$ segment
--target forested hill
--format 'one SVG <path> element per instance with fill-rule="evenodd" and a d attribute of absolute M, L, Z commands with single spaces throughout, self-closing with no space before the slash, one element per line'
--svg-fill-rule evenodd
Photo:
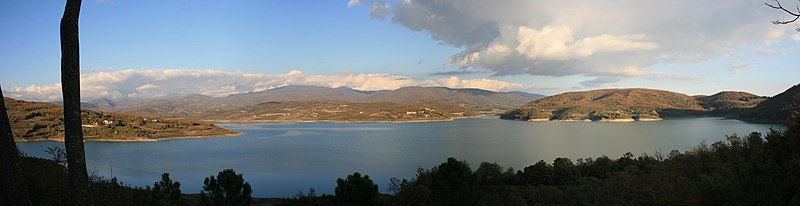
<path fill-rule="evenodd" d="M 782 123 L 786 121 L 792 113 L 800 111 L 800 83 L 779 94 L 762 102 L 752 109 L 745 112 L 741 115 L 742 118 L 751 120 Z"/>
<path fill-rule="evenodd" d="M 82 110 L 82 117 L 83 131 L 85 140 L 130 141 L 150 140 L 162 138 L 197 136 L 214 136 L 231 135 L 235 133 L 223 128 L 197 120 L 181 119 L 168 119 L 149 116 L 135 115 L 106 112 L 100 112 L 89 110 Z M 4 98 L 12 128 L 15 140 L 63 140 L 64 133 L 63 116 L 63 107 L 52 103 L 30 102 L 8 98 Z"/>
<path fill-rule="evenodd" d="M 500 118 L 507 119 L 523 120 L 536 119 L 555 119 L 559 120 L 576 119 L 590 119 L 594 120 L 611 119 L 620 119 L 657 118 L 661 117 L 663 112 L 679 113 L 683 112 L 706 111 L 707 109 L 701 106 L 698 100 L 693 97 L 683 94 L 661 90 L 645 89 L 603 89 L 578 92 L 569 92 L 552 96 L 537 100 L 503 114 Z"/>

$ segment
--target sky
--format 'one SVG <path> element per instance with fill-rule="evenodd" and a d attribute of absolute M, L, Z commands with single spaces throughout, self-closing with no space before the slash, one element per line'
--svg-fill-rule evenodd
<path fill-rule="evenodd" d="M 496 91 L 521 91 L 551 95 L 563 92 L 607 88 L 647 88 L 667 90 L 693 95 L 733 90 L 773 96 L 800 82 L 800 58 L 794 58 L 800 51 L 800 33 L 797 24 L 773 25 L 771 21 L 789 19 L 785 13 L 766 7 L 762 1 L 709 0 L 705 1 L 576 0 L 556 1 L 534 0 L 359 0 L 277 1 L 241 0 L 228 1 L 182 0 L 84 0 L 80 16 L 81 88 L 83 99 L 167 98 L 195 93 L 219 97 L 237 93 L 255 92 L 288 85 L 311 85 L 372 90 L 394 89 L 406 86 L 441 86 L 457 88 L 478 88 Z M 65 1 L 0 0 L 0 85 L 5 96 L 36 101 L 56 101 L 61 100 L 59 26 Z M 796 1 L 783 1 L 787 7 L 795 7 Z"/>

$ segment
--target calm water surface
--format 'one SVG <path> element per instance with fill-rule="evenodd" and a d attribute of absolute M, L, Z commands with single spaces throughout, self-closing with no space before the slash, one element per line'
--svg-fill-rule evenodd
<path fill-rule="evenodd" d="M 163 172 L 169 172 L 174 180 L 181 181 L 183 193 L 199 193 L 204 178 L 226 168 L 233 168 L 254 186 L 254 197 L 292 196 L 313 186 L 318 193 L 332 193 L 337 179 L 357 171 L 371 176 L 384 193 L 390 177 L 412 178 L 418 167 L 429 168 L 444 162 L 448 156 L 468 160 L 475 170 L 480 161 L 496 162 L 505 167 L 512 166 L 517 170 L 543 159 L 550 162 L 557 157 L 578 158 L 608 156 L 614 159 L 629 151 L 635 154 L 660 152 L 666 154 L 672 149 L 687 150 L 704 141 L 709 143 L 724 139 L 724 134 L 747 134 L 754 131 L 765 133 L 771 127 L 783 129 L 780 125 L 753 124 L 736 120 L 709 118 L 676 119 L 653 122 L 610 123 L 542 122 L 536 123 L 500 120 L 495 117 L 488 117 L 445 122 L 417 123 L 276 123 L 218 124 L 247 134 L 237 137 L 126 143 L 86 142 L 86 154 L 89 170 L 106 177 L 113 175 L 126 184 L 137 186 L 152 185 Z M 17 145 L 30 156 L 49 157 L 44 151 L 48 147 L 64 145 L 57 142 L 26 142 Z"/>

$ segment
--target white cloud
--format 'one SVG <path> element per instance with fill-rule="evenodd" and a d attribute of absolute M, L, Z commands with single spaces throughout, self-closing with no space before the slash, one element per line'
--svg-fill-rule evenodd
<path fill-rule="evenodd" d="M 649 74 L 648 68 L 657 64 L 679 64 L 705 62 L 710 59 L 728 56 L 739 48 L 752 49 L 746 45 L 758 44 L 767 45 L 787 40 L 800 41 L 800 37 L 792 26 L 777 26 L 770 23 L 778 11 L 765 7 L 761 1 L 741 1 L 713 0 L 701 2 L 686 0 L 656 1 L 626 0 L 577 0 L 557 1 L 535 0 L 406 0 L 396 1 L 391 6 L 391 22 L 414 31 L 426 32 L 442 43 L 464 49 L 449 58 L 448 62 L 456 66 L 482 69 L 498 75 L 510 75 L 525 74 L 551 76 L 581 75 L 591 77 L 617 76 L 621 78 Z M 363 1 L 364 4 L 377 5 L 378 1 Z"/>
<path fill-rule="evenodd" d="M 598 52 L 607 52 L 637 50 L 652 50 L 658 48 L 657 44 L 651 42 L 641 41 L 644 35 L 625 35 L 619 36 L 604 34 L 599 36 L 587 37 L 576 41 L 574 37 L 574 33 L 568 26 L 546 26 L 540 30 L 523 26 L 519 26 L 517 34 L 516 51 L 520 54 L 532 60 L 543 59 L 566 60 L 586 57 Z"/>
<path fill-rule="evenodd" d="M 727 64 L 726 62 L 726 66 L 729 71 L 735 74 L 740 74 L 746 70 L 751 68 L 755 65 L 751 63 L 732 62 L 728 62 Z"/>
<path fill-rule="evenodd" d="M 359 0 L 349 0 L 347 4 L 347 7 L 350 8 L 357 6 L 359 4 L 360 4 Z"/>
<path fill-rule="evenodd" d="M 526 90 L 532 88 L 532 86 L 523 84 L 502 81 L 484 78 L 472 79 L 461 79 L 454 76 L 446 78 L 441 78 L 434 81 L 428 81 L 427 84 L 431 86 L 441 86 L 453 88 L 475 88 L 488 90 L 495 91 L 505 91 L 522 90 Z"/>
<path fill-rule="evenodd" d="M 372 18 L 379 19 L 384 19 L 389 15 L 391 14 L 391 11 L 388 5 L 385 1 L 381 1 L 375 4 L 374 4 L 370 11 L 370 15 Z"/>
<path fill-rule="evenodd" d="M 417 79 L 401 75 L 373 73 L 326 75 L 307 74 L 297 70 L 282 74 L 274 74 L 231 72 L 216 70 L 194 70 L 176 69 L 154 70 L 126 70 L 81 74 L 81 91 L 83 100 L 89 100 L 100 98 L 122 99 L 127 98 L 167 98 L 195 93 L 218 97 L 239 93 L 262 91 L 282 86 L 293 85 L 309 85 L 331 87 L 348 87 L 359 90 L 380 90 L 395 89 L 408 86 L 443 86 L 455 88 L 477 88 L 495 91 L 529 90 L 537 88 L 527 85 L 483 78 L 475 79 L 460 79 L 456 77 L 443 78 L 434 80 Z M 47 85 L 32 85 L 25 87 L 13 87 L 3 92 L 9 97 L 21 99 L 40 101 L 61 101 L 61 83 Z"/>

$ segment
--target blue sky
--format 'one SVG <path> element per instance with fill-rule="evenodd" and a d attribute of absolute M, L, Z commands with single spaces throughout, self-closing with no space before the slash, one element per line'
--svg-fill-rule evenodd
<path fill-rule="evenodd" d="M 173 0 L 155 1 L 87 0 L 83 3 L 80 20 L 81 60 L 85 98 L 166 97 L 191 93 L 202 93 L 216 96 L 267 89 L 290 84 L 304 84 L 372 90 L 414 85 L 482 88 L 501 91 L 519 90 L 548 94 L 574 90 L 625 87 L 657 88 L 692 94 L 709 94 L 724 90 L 741 90 L 763 95 L 774 95 L 798 83 L 800 59 L 796 58 L 800 37 L 792 25 L 776 26 L 769 22 L 781 17 L 780 13 L 751 2 L 711 1 L 712 9 L 695 11 L 690 1 L 678 1 L 669 5 L 631 3 L 621 4 L 592 1 L 569 1 L 561 5 L 574 5 L 566 9 L 545 1 L 444 1 L 437 4 L 422 0 L 410 1 L 201 1 Z M 34 1 L 10 0 L 0 2 L 0 74 L 0 83 L 8 96 L 34 100 L 48 100 L 57 97 L 60 67 L 58 25 L 64 6 L 63 1 Z M 642 21 L 631 20 L 649 9 L 664 9 L 668 14 Z M 447 75 L 432 75 L 443 72 L 452 72 Z M 190 86 L 198 82 L 207 82 L 197 86 Z"/>

